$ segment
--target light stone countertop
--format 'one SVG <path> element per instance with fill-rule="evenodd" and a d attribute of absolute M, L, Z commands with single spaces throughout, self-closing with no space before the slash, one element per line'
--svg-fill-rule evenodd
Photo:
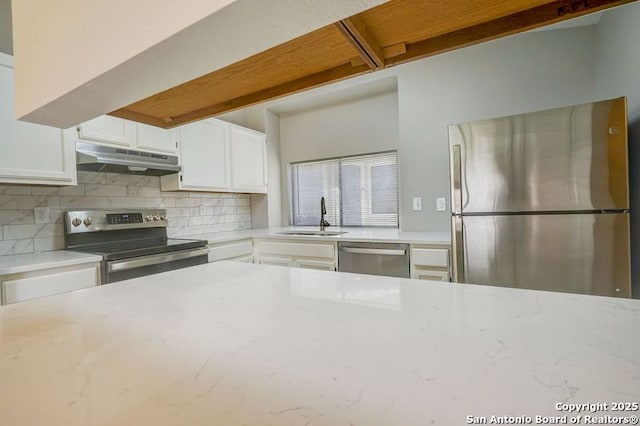
<path fill-rule="evenodd" d="M 193 235 L 189 237 L 206 239 L 211 243 L 216 243 L 248 238 L 272 238 L 315 241 L 340 241 L 371 242 L 375 241 L 384 242 L 443 245 L 450 245 L 450 232 L 413 232 L 390 228 L 343 228 L 331 227 L 326 229 L 330 231 L 347 231 L 343 234 L 334 236 L 296 235 L 284 235 L 280 232 L 299 230 L 306 231 L 312 230 L 316 231 L 319 227 L 283 227 L 278 228 L 243 230 L 217 233 Z"/>
<path fill-rule="evenodd" d="M 0 256 L 0 276 L 3 275 L 28 272 L 46 269 L 77 265 L 87 263 L 100 262 L 103 257 L 95 255 L 63 250 L 52 251 L 37 253 L 10 255 Z"/>
<path fill-rule="evenodd" d="M 639 412 L 611 412 L 611 402 L 640 402 L 640 301 L 634 300 L 403 279 L 230 262 L 218 262 L 0 307 L 0 414 L 3 425 L 80 425 L 84 426 L 233 425 L 440 425 L 449 426 L 467 424 L 466 416 L 562 416 L 569 413 L 556 410 L 556 403 L 608 403 L 610 411 L 579 414 L 628 416 Z"/>

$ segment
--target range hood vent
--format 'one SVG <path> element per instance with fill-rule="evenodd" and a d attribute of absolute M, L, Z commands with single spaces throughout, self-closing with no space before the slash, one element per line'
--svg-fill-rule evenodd
<path fill-rule="evenodd" d="M 179 165 L 177 156 L 151 153 L 122 148 L 117 148 L 91 144 L 82 142 L 76 142 L 76 149 L 77 169 L 83 171 L 90 171 L 159 176 L 180 172 L 181 169 Z"/>

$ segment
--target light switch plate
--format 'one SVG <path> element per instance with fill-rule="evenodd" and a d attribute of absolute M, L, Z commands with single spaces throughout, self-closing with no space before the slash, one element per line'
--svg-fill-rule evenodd
<path fill-rule="evenodd" d="M 439 197 L 437 198 L 436 199 L 436 210 L 439 211 L 446 211 L 446 198 L 444 197 Z"/>
<path fill-rule="evenodd" d="M 420 197 L 413 197 L 413 210 L 416 211 L 421 211 L 422 209 L 422 198 Z"/>
<path fill-rule="evenodd" d="M 50 211 L 49 207 L 34 207 L 34 212 L 35 224 L 46 224 L 50 222 Z"/>

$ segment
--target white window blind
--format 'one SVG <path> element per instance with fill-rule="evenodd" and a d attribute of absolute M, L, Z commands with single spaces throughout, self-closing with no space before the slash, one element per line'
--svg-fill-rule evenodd
<path fill-rule="evenodd" d="M 291 223 L 297 226 L 320 225 L 320 198 L 325 197 L 327 212 L 325 219 L 333 226 L 367 226 L 398 227 L 398 181 L 397 156 L 395 152 L 384 153 L 291 164 L 290 171 Z"/>

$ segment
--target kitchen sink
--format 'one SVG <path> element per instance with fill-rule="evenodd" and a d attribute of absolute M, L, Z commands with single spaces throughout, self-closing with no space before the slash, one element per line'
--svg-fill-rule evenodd
<path fill-rule="evenodd" d="M 289 231 L 277 232 L 281 235 L 285 235 L 314 236 L 335 236 L 344 234 L 348 231 L 316 231 L 308 230 L 310 231 L 302 230 L 292 230 L 294 231 Z"/>

